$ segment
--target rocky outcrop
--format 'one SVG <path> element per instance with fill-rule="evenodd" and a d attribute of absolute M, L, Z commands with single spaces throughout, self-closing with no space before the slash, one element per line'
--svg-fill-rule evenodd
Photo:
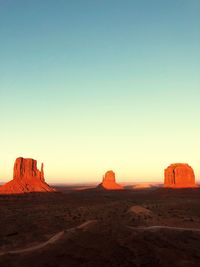
<path fill-rule="evenodd" d="M 123 189 L 123 186 L 120 185 L 116 183 L 115 178 L 115 173 L 111 170 L 109 171 L 107 171 L 103 177 L 103 181 L 102 182 L 99 186 L 100 188 L 108 190 L 118 190 Z"/>
<path fill-rule="evenodd" d="M 21 157 L 16 159 L 14 166 L 13 180 L 7 183 L 0 187 L 0 194 L 15 194 L 33 192 L 51 192 L 56 191 L 52 188 L 45 182 L 44 178 L 43 163 L 41 166 L 41 170 L 37 170 L 37 161 L 29 158 L 25 159 Z"/>
<path fill-rule="evenodd" d="M 187 164 L 181 163 L 174 163 L 176 164 L 172 164 L 167 168 L 166 168 L 164 173 L 165 177 L 164 182 L 164 187 L 175 188 L 187 188 L 196 187 L 195 180 L 195 175 L 193 170 L 192 167 Z"/>

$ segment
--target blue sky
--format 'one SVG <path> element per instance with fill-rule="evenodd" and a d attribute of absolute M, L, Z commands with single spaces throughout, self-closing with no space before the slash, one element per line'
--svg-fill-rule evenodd
<path fill-rule="evenodd" d="M 192 165 L 198 179 L 200 174 L 200 126 L 199 122 L 200 112 L 199 104 L 200 98 L 200 0 L 175 0 L 171 1 L 153 0 L 123 1 L 105 0 L 66 1 L 68 0 L 28 1 L 0 0 L 0 119 L 1 123 L 0 140 L 1 147 L 0 160 L 0 180 L 5 181 L 12 177 L 12 169 L 15 158 L 19 156 L 30 157 L 44 161 L 47 181 L 54 182 L 98 181 L 107 169 L 113 169 L 120 181 L 163 181 L 163 168 L 173 162 L 187 162 Z"/>

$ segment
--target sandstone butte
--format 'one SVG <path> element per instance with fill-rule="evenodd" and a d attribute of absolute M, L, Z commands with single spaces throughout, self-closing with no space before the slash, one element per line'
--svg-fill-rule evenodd
<path fill-rule="evenodd" d="M 103 177 L 103 181 L 102 182 L 99 186 L 104 189 L 109 190 L 119 190 L 123 189 L 123 186 L 120 185 L 116 183 L 115 178 L 115 173 L 111 170 L 109 171 L 107 171 Z"/>
<path fill-rule="evenodd" d="M 176 163 L 171 165 L 165 169 L 164 174 L 165 177 L 164 182 L 164 187 L 173 188 L 189 188 L 196 187 L 195 180 L 195 175 L 193 170 L 192 167 L 187 164 L 183 163 Z"/>
<path fill-rule="evenodd" d="M 45 182 L 44 176 L 43 165 L 43 162 L 41 166 L 41 170 L 37 170 L 37 161 L 33 159 L 20 157 L 16 159 L 14 166 L 13 176 L 13 180 L 12 180 L 0 187 L 0 194 L 15 194 L 33 192 L 53 192 L 56 190 L 52 188 Z"/>

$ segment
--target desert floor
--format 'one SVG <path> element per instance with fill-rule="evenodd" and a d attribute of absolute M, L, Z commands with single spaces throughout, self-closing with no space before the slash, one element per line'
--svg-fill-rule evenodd
<path fill-rule="evenodd" d="M 106 191 L 93 189 L 77 190 L 73 187 L 68 189 L 60 187 L 61 192 L 53 193 L 37 193 L 33 194 L 0 196 L 0 267 L 69 267 L 73 266 L 94 267 L 115 266 L 146 267 L 169 266 L 186 267 L 184 266 L 196 267 L 200 266 L 200 189 L 180 189 L 174 190 L 159 188 L 154 188 L 143 190 Z"/>

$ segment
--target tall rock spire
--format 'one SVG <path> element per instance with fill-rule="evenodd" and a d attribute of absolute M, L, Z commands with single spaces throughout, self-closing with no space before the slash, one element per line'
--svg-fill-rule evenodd
<path fill-rule="evenodd" d="M 116 183 L 115 178 L 115 173 L 111 170 L 109 171 L 107 171 L 103 177 L 103 181 L 102 182 L 99 186 L 104 189 L 111 190 L 119 190 L 124 188 L 120 185 Z"/>

